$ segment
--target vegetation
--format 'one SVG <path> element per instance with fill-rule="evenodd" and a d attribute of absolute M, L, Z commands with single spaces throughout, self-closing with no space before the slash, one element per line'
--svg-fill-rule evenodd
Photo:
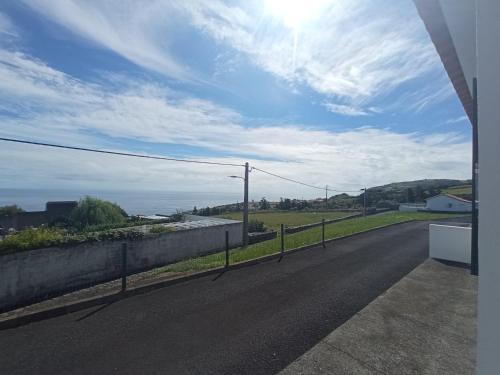
<path fill-rule="evenodd" d="M 421 212 L 391 212 L 386 214 L 366 217 L 367 218 L 355 218 L 332 224 L 325 225 L 325 239 L 331 239 L 365 231 L 371 229 L 392 224 L 405 222 L 413 220 L 439 220 L 458 216 L 455 214 L 445 214 Z M 215 254 L 186 260 L 163 267 L 157 270 L 158 274 L 168 272 L 174 273 L 199 271 L 223 266 L 225 259 L 225 253 L 221 252 Z M 281 238 L 276 239 L 251 245 L 244 249 L 238 248 L 230 251 L 230 263 L 232 264 L 249 260 L 268 255 L 274 254 L 280 251 Z M 285 247 L 289 250 L 299 247 L 321 242 L 321 228 L 314 228 L 298 233 L 285 236 Z"/>
<path fill-rule="evenodd" d="M 0 243 L 0 255 L 21 251 L 38 249 L 53 246 L 70 246 L 87 242 L 94 242 L 108 240 L 132 240 L 142 238 L 145 233 L 134 229 L 126 229 L 108 230 L 96 232 L 71 233 L 65 229 L 50 227 L 42 227 L 36 228 L 28 228 L 6 236 Z"/>
<path fill-rule="evenodd" d="M 444 194 L 445 193 L 454 195 L 468 199 L 472 199 L 472 185 L 468 184 L 464 185 L 454 186 L 443 190 Z"/>
<path fill-rule="evenodd" d="M 149 233 L 155 234 L 159 234 L 163 233 L 172 232 L 174 231 L 174 228 L 165 226 L 163 225 L 155 224 L 157 225 L 153 225 L 149 230 Z"/>
<path fill-rule="evenodd" d="M 4 240 L 0 241 L 0 254 L 16 251 L 29 250 L 35 248 L 47 247 L 62 241 L 64 237 L 62 233 L 58 230 L 53 228 L 46 228 L 42 227 L 37 229 L 31 228 L 26 229 L 5 237 Z"/>
<path fill-rule="evenodd" d="M 256 219 L 250 219 L 249 222 L 248 230 L 250 233 L 259 232 L 265 232 L 266 230 L 266 226 L 265 228 L 264 222 Z"/>
<path fill-rule="evenodd" d="M 16 205 L 8 205 L 4 206 L 0 206 L 0 217 L 6 217 L 4 216 L 11 217 L 17 214 L 18 213 L 24 212 L 24 210 L 20 207 Z"/>
<path fill-rule="evenodd" d="M 332 211 L 328 212 L 309 212 L 305 211 L 301 212 L 265 211 L 267 212 L 251 212 L 249 215 L 249 221 L 256 220 L 261 221 L 268 228 L 278 230 L 281 224 L 284 224 L 289 227 L 297 226 L 315 223 L 319 222 L 323 219 L 328 220 L 334 219 L 356 214 L 357 212 Z M 241 212 L 231 212 L 220 216 L 224 218 L 236 220 L 242 220 L 243 217 Z"/>
<path fill-rule="evenodd" d="M 269 201 L 268 202 L 264 196 L 260 201 L 259 204 L 259 209 L 262 210 L 267 210 L 271 208 Z"/>
<path fill-rule="evenodd" d="M 427 198 L 446 192 L 470 199 L 470 195 L 462 194 L 460 190 L 450 190 L 456 188 L 465 188 L 470 184 L 470 180 L 430 179 L 421 180 L 393 183 L 375 187 L 368 188 L 366 203 L 368 209 L 397 209 L 400 203 L 424 203 Z M 353 196 L 345 193 L 340 194 L 329 197 L 327 205 L 325 203 L 325 199 L 321 198 L 310 200 L 304 200 L 285 198 L 280 198 L 279 202 L 271 202 L 264 198 L 257 202 L 253 201 L 249 202 L 249 206 L 251 210 L 265 211 L 271 210 L 290 211 L 319 211 L 331 209 L 340 210 L 362 210 L 364 203 L 364 193 L 359 193 L 355 192 Z M 224 215 L 242 211 L 242 203 L 236 203 L 214 207 L 208 207 L 201 209 L 194 208 L 192 212 L 199 215 L 206 216 Z"/>
<path fill-rule="evenodd" d="M 78 203 L 78 206 L 73 209 L 70 215 L 69 219 L 72 226 L 78 229 L 82 229 L 90 227 L 114 225 L 119 224 L 124 224 L 128 215 L 121 207 L 114 203 L 87 196 Z"/>

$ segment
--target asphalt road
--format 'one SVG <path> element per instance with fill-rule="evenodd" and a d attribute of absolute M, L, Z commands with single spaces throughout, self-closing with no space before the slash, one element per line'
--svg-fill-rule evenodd
<path fill-rule="evenodd" d="M 110 304 L 0 332 L 0 374 L 273 374 L 282 369 L 421 263 L 428 257 L 428 222 L 413 222 L 363 234 L 329 244 L 326 249 L 320 247 L 287 255 L 281 262 L 273 261 L 228 272 L 217 278 L 210 276 L 172 286 Z"/>

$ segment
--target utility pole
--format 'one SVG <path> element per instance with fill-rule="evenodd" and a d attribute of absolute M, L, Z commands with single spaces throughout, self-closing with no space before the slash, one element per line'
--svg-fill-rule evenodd
<path fill-rule="evenodd" d="M 472 206 L 472 214 L 471 237 L 471 275 L 479 275 L 478 260 L 478 198 L 477 188 L 478 176 L 478 116 L 477 93 L 477 78 L 473 77 L 473 108 L 472 131 Z"/>
<path fill-rule="evenodd" d="M 328 185 L 326 185 L 325 190 L 325 207 L 327 211 L 328 208 Z"/>
<path fill-rule="evenodd" d="M 367 191 L 366 187 L 360 190 L 363 191 L 364 191 L 363 198 L 363 216 L 366 216 L 366 212 L 367 196 Z"/>
<path fill-rule="evenodd" d="M 248 233 L 249 211 L 249 204 L 248 200 L 249 184 L 249 164 L 247 161 L 245 164 L 244 191 L 244 196 L 243 219 L 243 247 L 247 247 L 248 243 Z"/>
<path fill-rule="evenodd" d="M 242 242 L 242 246 L 247 248 L 248 244 L 248 234 L 249 212 L 249 201 L 248 197 L 249 185 L 249 164 L 247 161 L 245 164 L 245 172 L 244 177 L 233 175 L 227 177 L 241 179 L 244 181 L 244 191 L 243 212 L 243 219 Z"/>

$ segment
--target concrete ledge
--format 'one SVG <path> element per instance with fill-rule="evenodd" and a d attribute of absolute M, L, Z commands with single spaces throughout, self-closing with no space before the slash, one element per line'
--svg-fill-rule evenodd
<path fill-rule="evenodd" d="M 475 371 L 477 278 L 469 274 L 467 270 L 448 266 L 433 260 L 427 260 L 349 320 L 325 338 L 321 342 L 282 371 L 282 374 L 370 374 L 403 375 L 409 374 L 470 375 Z"/>
<path fill-rule="evenodd" d="M 128 291 L 117 293 L 107 293 L 94 297 L 81 300 L 74 302 L 66 303 L 26 314 L 21 314 L 17 316 L 4 318 L 0 318 L 0 330 L 14 328 L 30 323 L 62 315 L 96 306 L 114 302 L 121 299 L 148 292 L 157 289 L 199 278 L 229 271 L 258 264 L 264 262 L 284 258 L 280 252 L 264 256 L 240 263 L 232 264 L 227 268 L 222 267 L 194 273 L 166 280 L 158 281 L 126 290 Z M 325 243 L 330 243 L 361 235 L 370 232 L 398 225 L 406 224 L 415 220 L 408 221 L 390 224 L 332 239 L 326 240 Z M 323 244 L 319 242 L 285 251 L 284 255 L 319 247 Z"/>

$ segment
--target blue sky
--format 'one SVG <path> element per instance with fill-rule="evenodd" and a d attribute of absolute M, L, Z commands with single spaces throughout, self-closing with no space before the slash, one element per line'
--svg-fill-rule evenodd
<path fill-rule="evenodd" d="M 213 1 L 91 1 L 25 0 L 0 3 L 0 136 L 215 161 L 243 162 L 313 184 L 345 190 L 403 180 L 426 178 L 468 178 L 470 167 L 470 125 L 411 1 L 314 0 Z M 186 190 L 232 191 L 240 187 L 225 177 L 241 171 L 127 159 L 6 144 L 1 147 L 3 187 L 88 187 L 108 189 L 147 189 L 157 185 Z M 318 194 L 274 179 L 252 173 L 254 193 L 276 198 L 281 195 L 312 196 Z"/>

